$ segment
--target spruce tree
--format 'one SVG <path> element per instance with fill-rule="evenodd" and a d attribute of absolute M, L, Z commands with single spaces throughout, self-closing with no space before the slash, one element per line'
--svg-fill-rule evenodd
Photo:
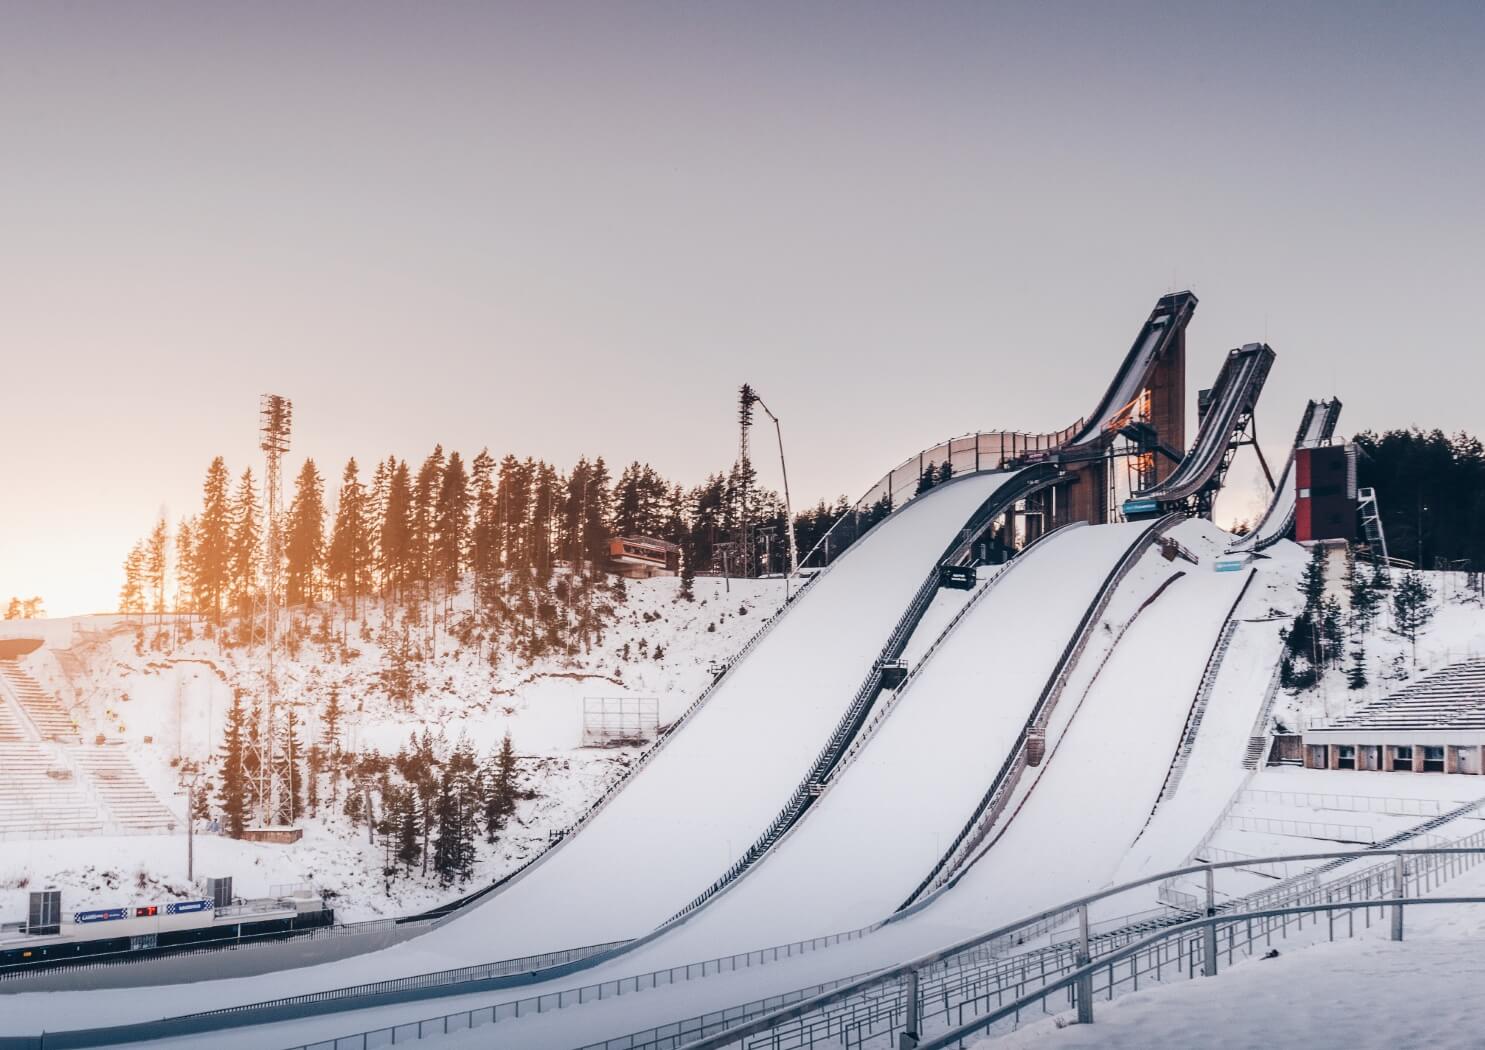
<path fill-rule="evenodd" d="M 384 511 L 380 526 L 380 551 L 384 594 L 400 597 L 412 575 L 413 498 L 410 475 L 405 461 L 400 461 L 389 471 Z"/>
<path fill-rule="evenodd" d="M 285 716 L 284 730 L 281 735 L 279 760 L 280 770 L 280 782 L 285 786 L 279 805 L 278 823 L 288 825 L 294 824 L 303 810 L 302 797 L 302 783 L 300 742 L 298 732 L 298 718 L 292 706 L 287 706 Z"/>
<path fill-rule="evenodd" d="M 124 582 L 121 588 L 119 599 L 119 611 L 126 615 L 142 614 L 145 607 L 145 553 L 143 541 L 136 543 L 130 550 L 124 562 Z M 21 615 L 19 599 L 12 598 L 12 603 L 16 616 L 6 615 L 10 619 L 20 619 Z"/>
<path fill-rule="evenodd" d="M 469 536 L 469 480 L 460 454 L 456 451 L 450 454 L 443 470 L 435 511 L 435 538 L 434 561 L 439 582 L 450 592 L 457 588 Z"/>
<path fill-rule="evenodd" d="M 319 596 L 318 580 L 324 567 L 325 549 L 324 526 L 325 513 L 323 481 L 312 459 L 306 459 L 295 481 L 294 493 L 289 506 L 285 531 L 286 574 L 286 603 L 291 606 L 313 603 Z"/>
<path fill-rule="evenodd" d="M 359 616 L 359 598 L 368 585 L 373 553 L 371 516 L 368 495 L 359 478 L 359 468 L 353 457 L 348 461 L 343 473 L 333 528 L 333 533 L 327 557 L 327 569 L 338 585 L 341 597 L 350 596 L 352 616 Z"/>
<path fill-rule="evenodd" d="M 1359 690 L 1365 688 L 1368 683 L 1368 679 L 1366 663 L 1366 653 L 1364 641 L 1358 639 L 1351 651 L 1351 661 L 1347 674 L 1348 688 L 1352 690 Z"/>
<path fill-rule="evenodd" d="M 1413 665 L 1417 666 L 1417 636 L 1432 621 L 1434 614 L 1431 593 L 1421 573 L 1410 569 L 1396 588 L 1392 603 L 1393 620 L 1396 631 L 1408 639 L 1412 649 Z"/>
<path fill-rule="evenodd" d="M 485 814 L 487 841 L 493 843 L 516 810 L 515 758 L 511 736 L 507 731 L 503 739 L 499 752 L 491 761 L 491 772 L 487 779 Z"/>
<path fill-rule="evenodd" d="M 227 715 L 224 742 L 220 751 L 221 763 L 220 792 L 219 797 L 228 834 L 235 839 L 242 838 L 248 814 L 245 728 L 244 723 L 245 717 L 240 694 L 234 694 L 233 704 Z"/>
<path fill-rule="evenodd" d="M 249 467 L 241 476 L 233 498 L 231 513 L 231 531 L 229 563 L 231 584 L 230 594 L 240 616 L 250 615 L 257 586 L 262 543 L 261 528 L 261 513 L 252 471 Z M 250 625 L 247 639 L 252 640 L 256 627 Z"/>
<path fill-rule="evenodd" d="M 232 576 L 232 550 L 233 510 L 229 495 L 230 477 L 223 458 L 217 455 L 212 461 L 208 469 L 203 487 L 203 504 L 195 537 L 195 556 L 191 564 L 194 572 L 193 588 L 200 610 L 210 614 L 213 624 L 221 626 L 226 597 L 230 592 Z"/>

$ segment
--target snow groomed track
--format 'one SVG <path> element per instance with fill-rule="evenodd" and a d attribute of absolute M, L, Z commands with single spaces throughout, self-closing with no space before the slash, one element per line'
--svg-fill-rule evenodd
<path fill-rule="evenodd" d="M 903 691 L 891 712 L 800 823 L 754 871 L 667 937 L 667 952 L 698 956 L 861 927 L 884 918 L 921 880 L 969 816 L 1022 727 L 1040 689 L 1099 584 L 1141 525 L 1070 529 L 1053 536 L 1010 565 L 983 600 L 976 603 Z"/>

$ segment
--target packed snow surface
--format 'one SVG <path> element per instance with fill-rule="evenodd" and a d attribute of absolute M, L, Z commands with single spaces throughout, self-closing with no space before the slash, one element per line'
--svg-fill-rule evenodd
<path fill-rule="evenodd" d="M 693 957 L 863 927 L 892 913 L 930 871 L 970 816 L 1019 734 L 1056 661 L 1106 575 L 1144 528 L 1140 524 L 1070 529 L 1047 540 L 1010 567 L 992 591 L 970 611 L 902 695 L 881 727 L 798 825 L 753 872 L 667 939 L 665 958 Z"/>
<path fill-rule="evenodd" d="M 1027 772 L 1033 777 L 1017 814 L 982 858 L 934 907 L 990 926 L 1106 886 L 1153 811 L 1174 758 L 1206 663 L 1244 579 L 1239 575 L 1196 570 L 1180 577 L 1134 619 L 1058 740 L 1048 739 L 1048 753 L 1041 766 Z M 1070 849 L 1076 853 L 1077 864 L 1067 863 Z M 1075 703 L 1079 697 L 1064 697 L 1063 703 Z"/>
<path fill-rule="evenodd" d="M 820 578 L 657 756 L 586 827 L 518 881 L 486 903 L 422 938 L 421 951 L 445 952 L 471 962 L 635 937 L 659 925 L 728 868 L 779 812 L 845 709 L 907 604 L 944 549 L 984 500 L 1008 480 L 1004 474 L 969 477 L 925 494 L 873 529 Z"/>

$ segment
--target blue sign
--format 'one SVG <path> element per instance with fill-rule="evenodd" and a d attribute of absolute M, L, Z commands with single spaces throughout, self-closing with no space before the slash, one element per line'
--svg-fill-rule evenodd
<path fill-rule="evenodd" d="M 1122 506 L 1126 515 L 1131 514 L 1155 512 L 1159 510 L 1159 503 L 1153 499 L 1127 499 Z"/>
<path fill-rule="evenodd" d="M 212 900 L 195 900 L 189 901 L 172 903 L 168 904 L 166 910 L 166 914 L 186 914 L 212 910 L 214 906 Z"/>
<path fill-rule="evenodd" d="M 84 924 L 120 920 L 128 918 L 128 908 L 112 908 L 74 913 L 73 920 L 75 924 Z"/>
<path fill-rule="evenodd" d="M 1215 561 L 1214 570 L 1218 572 L 1227 572 L 1240 571 L 1246 563 L 1246 559 L 1227 559 Z"/>

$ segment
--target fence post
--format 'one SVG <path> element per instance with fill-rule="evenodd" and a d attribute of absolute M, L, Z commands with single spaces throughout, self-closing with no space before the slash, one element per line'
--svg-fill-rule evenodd
<path fill-rule="evenodd" d="M 1092 977 L 1090 972 L 1079 978 L 1076 983 L 1077 1020 L 1079 1024 L 1093 1024 L 1092 993 Z M 1079 940 L 1076 963 L 1078 967 L 1085 967 L 1091 962 L 1090 953 L 1088 907 L 1084 902 L 1078 908 Z"/>
<path fill-rule="evenodd" d="M 1401 902 L 1405 897 L 1405 875 L 1404 856 L 1399 854 L 1395 856 L 1394 875 L 1395 884 L 1393 897 L 1399 902 L 1392 906 L 1391 941 L 1402 941 L 1404 928 L 1403 911 L 1404 907 Z"/>
<path fill-rule="evenodd" d="M 913 970 L 907 975 L 905 1031 L 899 1035 L 898 1050 L 915 1050 L 919 1044 L 920 1010 L 919 981 L 919 971 Z"/>
<path fill-rule="evenodd" d="M 1203 930 L 1203 976 L 1213 976 L 1217 975 L 1217 937 L 1215 923 L 1209 923 Z M 1216 915 L 1214 870 L 1208 866 L 1205 872 L 1206 894 L 1206 904 L 1205 915 L 1209 920 Z"/>

